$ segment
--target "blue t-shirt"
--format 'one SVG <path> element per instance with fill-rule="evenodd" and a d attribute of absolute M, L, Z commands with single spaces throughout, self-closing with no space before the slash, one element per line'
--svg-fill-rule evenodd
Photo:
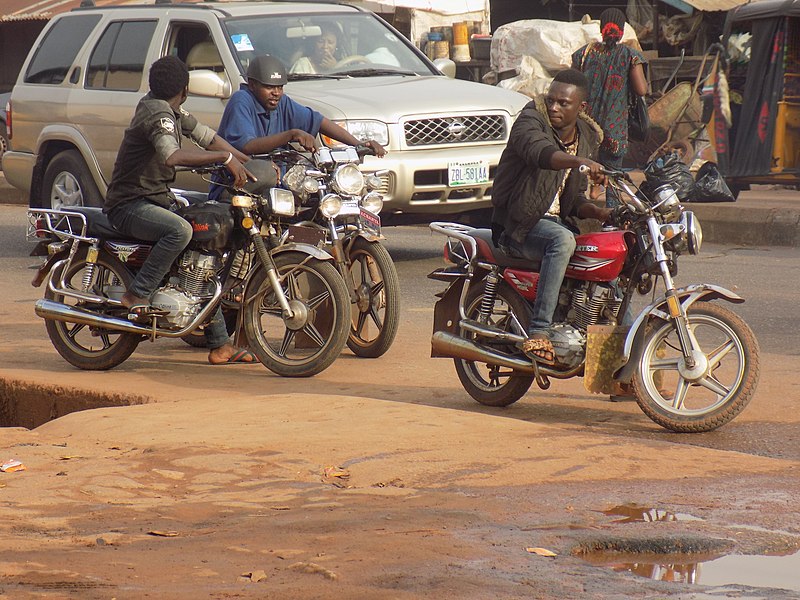
<path fill-rule="evenodd" d="M 226 106 L 218 129 L 217 134 L 241 151 L 248 142 L 254 139 L 281 133 L 290 129 L 300 129 L 314 136 L 318 134 L 323 118 L 322 114 L 298 103 L 285 95 L 282 96 L 275 110 L 269 111 L 262 106 L 246 84 L 243 84 L 238 92 L 233 94 Z M 209 199 L 217 199 L 223 191 L 222 187 L 212 184 L 209 195 Z"/>

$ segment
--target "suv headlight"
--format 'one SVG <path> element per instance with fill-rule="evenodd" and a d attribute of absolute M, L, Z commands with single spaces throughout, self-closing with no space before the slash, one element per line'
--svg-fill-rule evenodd
<path fill-rule="evenodd" d="M 389 146 L 389 141 L 388 126 L 383 122 L 371 120 L 350 120 L 337 123 L 356 138 L 363 141 L 369 140 L 373 140 L 384 146 Z"/>
<path fill-rule="evenodd" d="M 341 165 L 335 169 L 332 178 L 335 189 L 340 193 L 346 195 L 356 195 L 360 194 L 364 186 L 364 179 L 363 175 L 354 163 Z"/>

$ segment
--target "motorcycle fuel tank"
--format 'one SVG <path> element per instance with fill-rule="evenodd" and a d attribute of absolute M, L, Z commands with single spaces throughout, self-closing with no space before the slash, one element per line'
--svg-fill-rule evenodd
<path fill-rule="evenodd" d="M 628 250 L 625 240 L 625 231 L 604 231 L 583 234 L 576 236 L 576 249 L 567 267 L 566 276 L 574 279 L 590 281 L 609 281 L 618 277 L 623 267 Z"/>

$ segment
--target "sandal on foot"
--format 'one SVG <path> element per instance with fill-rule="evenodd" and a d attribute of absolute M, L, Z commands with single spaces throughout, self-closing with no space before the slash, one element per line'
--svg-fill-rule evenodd
<path fill-rule="evenodd" d="M 552 365 L 555 361 L 554 349 L 551 342 L 548 338 L 535 337 L 526 339 L 521 346 L 522 351 L 530 358 L 539 362 L 547 363 Z"/>
<path fill-rule="evenodd" d="M 209 363 L 213 365 L 237 364 L 254 364 L 258 363 L 256 356 L 248 350 L 244 349 L 237 349 L 227 360 L 220 362 L 212 362 L 209 356 Z"/>

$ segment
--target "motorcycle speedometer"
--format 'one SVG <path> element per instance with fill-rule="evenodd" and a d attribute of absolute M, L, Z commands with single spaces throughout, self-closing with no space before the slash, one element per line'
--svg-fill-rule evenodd
<path fill-rule="evenodd" d="M 350 163 L 338 166 L 333 173 L 333 186 L 339 194 L 348 195 L 356 195 L 360 194 L 364 186 L 364 176 L 355 164 Z"/>

